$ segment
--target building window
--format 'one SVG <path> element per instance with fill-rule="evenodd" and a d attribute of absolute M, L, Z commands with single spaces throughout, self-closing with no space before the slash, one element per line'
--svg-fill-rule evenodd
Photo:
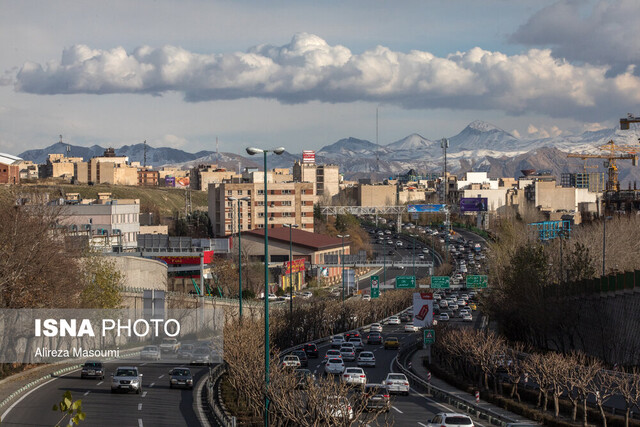
<path fill-rule="evenodd" d="M 227 190 L 227 195 L 230 196 L 233 194 L 232 190 Z"/>
<path fill-rule="evenodd" d="M 264 218 L 264 212 L 258 212 L 258 218 Z"/>
<path fill-rule="evenodd" d="M 292 202 L 290 201 L 282 201 L 281 204 L 283 206 L 291 206 L 292 204 Z"/>
<path fill-rule="evenodd" d="M 257 201 L 256 204 L 256 206 L 264 206 L 264 201 Z"/>
<path fill-rule="evenodd" d="M 290 212 L 283 212 L 282 215 L 284 217 L 291 217 L 292 215 L 292 213 Z"/>
<path fill-rule="evenodd" d="M 243 190 L 238 190 L 237 192 L 237 196 L 238 194 L 239 196 L 243 194 Z"/>
<path fill-rule="evenodd" d="M 260 223 L 261 224 L 257 224 L 257 228 L 264 228 L 264 224 Z"/>
<path fill-rule="evenodd" d="M 251 196 L 249 195 L 251 195 L 251 190 L 247 190 L 247 195 Z"/>
<path fill-rule="evenodd" d="M 288 195 L 293 193 L 292 192 L 291 190 L 282 190 L 282 191 L 281 195 L 282 194 Z"/>
<path fill-rule="evenodd" d="M 264 195 L 264 190 L 257 190 L 257 195 Z"/>

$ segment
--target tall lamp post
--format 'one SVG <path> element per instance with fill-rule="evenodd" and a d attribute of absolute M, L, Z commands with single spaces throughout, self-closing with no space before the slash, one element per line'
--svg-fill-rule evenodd
<path fill-rule="evenodd" d="M 269 302 L 268 298 L 269 290 L 269 275 L 268 230 L 268 217 L 267 213 L 268 209 L 267 184 L 267 154 L 270 152 L 280 155 L 286 150 L 282 147 L 268 150 L 252 147 L 247 147 L 246 152 L 250 155 L 254 155 L 262 153 L 264 157 L 264 237 L 265 235 L 264 244 L 265 260 L 264 277 L 265 281 L 264 300 L 265 304 L 264 309 L 265 357 L 265 379 L 264 402 L 264 423 L 265 427 L 269 427 L 269 420 L 268 416 L 269 406 L 268 388 L 269 384 L 270 370 L 269 323 Z"/>
<path fill-rule="evenodd" d="M 606 225 L 607 221 L 612 219 L 611 215 L 604 218 L 603 225 L 603 250 L 602 271 L 602 276 L 605 276 L 605 269 L 606 261 L 605 263 L 606 247 Z"/>
<path fill-rule="evenodd" d="M 347 238 L 351 236 L 347 234 L 343 235 L 338 235 L 336 236 L 342 239 L 342 254 L 341 261 L 342 291 L 342 301 L 344 304 L 345 296 L 345 287 L 344 266 L 344 238 L 346 237 Z"/>
<path fill-rule="evenodd" d="M 293 307 L 293 289 L 292 272 L 293 268 L 292 247 L 292 228 L 296 228 L 299 226 L 296 224 L 284 224 L 284 227 L 288 227 L 290 231 L 289 235 L 290 239 L 289 269 L 289 275 L 290 297 L 290 315 L 292 315 Z"/>
<path fill-rule="evenodd" d="M 444 153 L 444 203 L 447 204 L 447 189 L 448 185 L 447 172 L 447 148 L 449 148 L 449 140 L 446 138 L 442 138 L 441 141 L 441 148 L 443 149 Z"/>
<path fill-rule="evenodd" d="M 238 272 L 239 280 L 239 318 L 242 319 L 242 280 L 242 263 L 241 259 L 242 255 L 241 250 L 241 239 L 240 222 L 241 201 L 249 201 L 252 199 L 249 197 L 238 198 L 230 196 L 226 198 L 232 202 L 237 201 L 237 221 L 238 225 L 237 229 L 238 235 L 238 255 L 239 257 L 238 262 L 239 268 Z M 233 224 L 232 226 L 232 233 L 233 231 Z"/>
<path fill-rule="evenodd" d="M 416 273 L 415 268 L 415 258 L 416 240 L 416 236 L 412 234 L 411 237 L 412 237 L 413 245 L 412 264 L 413 262 L 413 275 L 415 278 Z"/>
<path fill-rule="evenodd" d="M 386 239 L 384 239 L 383 242 L 383 283 L 386 287 L 386 253 L 387 255 L 386 246 Z"/>

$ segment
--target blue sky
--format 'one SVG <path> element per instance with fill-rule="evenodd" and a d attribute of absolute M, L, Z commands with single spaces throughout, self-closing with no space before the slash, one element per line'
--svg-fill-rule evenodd
<path fill-rule="evenodd" d="M 147 141 L 153 146 L 170 146 L 191 152 L 214 148 L 218 136 L 221 150 L 240 154 L 245 146 L 284 146 L 291 152 L 318 148 L 349 136 L 375 141 L 375 110 L 379 107 L 381 145 L 417 132 L 430 140 L 455 135 L 474 119 L 484 120 L 524 138 L 556 136 L 616 126 L 618 118 L 636 110 L 640 100 L 640 85 L 635 67 L 640 57 L 635 20 L 640 12 L 640 2 L 633 0 L 462 0 L 385 2 L 381 1 L 226 1 L 166 1 L 44 2 L 3 0 L 0 22 L 0 152 L 15 153 L 52 144 L 62 133 L 65 141 L 75 145 L 119 146 Z"/>

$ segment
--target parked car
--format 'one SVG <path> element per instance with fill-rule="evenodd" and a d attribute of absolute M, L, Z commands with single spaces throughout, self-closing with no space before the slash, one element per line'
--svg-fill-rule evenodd
<path fill-rule="evenodd" d="M 181 367 L 172 369 L 169 373 L 170 381 L 170 388 L 178 387 L 182 387 L 190 389 L 194 388 L 193 387 L 193 378 L 190 369 Z"/>
<path fill-rule="evenodd" d="M 93 360 L 89 360 L 83 364 L 81 371 L 81 378 L 95 378 L 99 379 L 104 380 L 105 372 L 104 364 L 100 361 Z"/>
<path fill-rule="evenodd" d="M 474 427 L 474 424 L 470 417 L 464 414 L 454 413 L 443 413 L 435 414 L 434 418 L 427 423 L 427 427 Z"/>
<path fill-rule="evenodd" d="M 383 383 L 387 387 L 390 392 L 398 392 L 407 395 L 409 394 L 410 387 L 409 382 L 407 378 L 404 374 L 400 373 L 389 373 Z"/>
<path fill-rule="evenodd" d="M 129 366 L 125 366 L 121 367 L 118 367 L 111 376 L 111 392 L 114 393 L 117 391 L 126 391 L 124 392 L 134 391 L 138 394 L 140 394 L 142 390 L 142 374 L 139 372 L 137 367 Z"/>

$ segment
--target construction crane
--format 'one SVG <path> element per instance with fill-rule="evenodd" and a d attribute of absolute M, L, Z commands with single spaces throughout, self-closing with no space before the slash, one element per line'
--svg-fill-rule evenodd
<path fill-rule="evenodd" d="M 586 162 L 587 159 L 605 159 L 604 165 L 607 169 L 608 177 L 607 175 L 606 191 L 619 191 L 618 173 L 617 160 L 632 160 L 632 165 L 636 167 L 638 160 L 638 154 L 640 151 L 640 146 L 629 146 L 617 145 L 611 140 L 604 145 L 597 147 L 604 152 L 601 154 L 568 154 L 567 157 L 576 158 L 581 158 Z"/>
<path fill-rule="evenodd" d="M 635 117 L 632 113 L 628 113 L 626 118 L 621 118 L 620 121 L 620 126 L 621 130 L 627 130 L 631 127 L 629 125 L 632 123 L 640 123 L 640 117 Z"/>

